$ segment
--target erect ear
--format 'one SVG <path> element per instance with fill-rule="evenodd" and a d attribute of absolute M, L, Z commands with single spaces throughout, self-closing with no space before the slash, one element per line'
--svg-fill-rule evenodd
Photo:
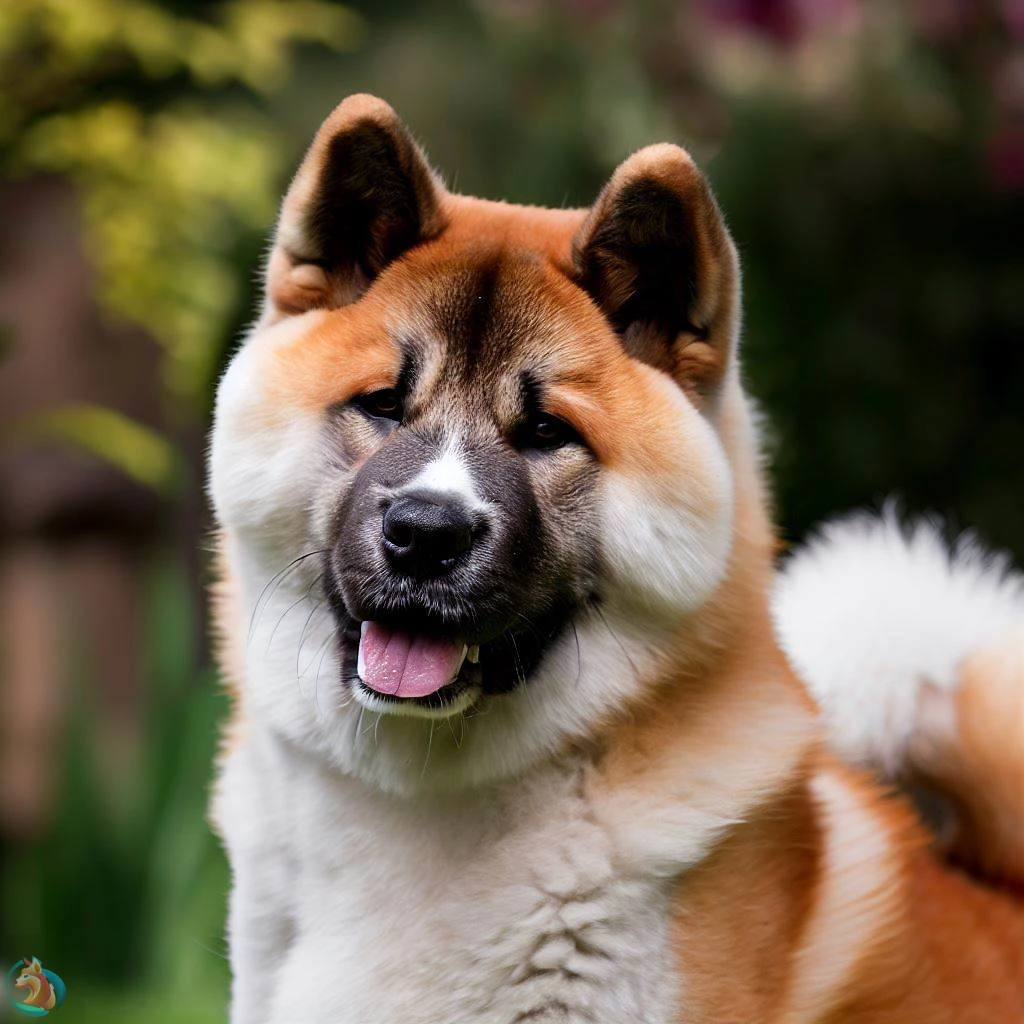
<path fill-rule="evenodd" d="M 291 185 L 283 203 L 267 273 L 267 313 L 274 319 L 319 307 L 337 307 L 356 300 L 386 265 L 417 243 L 438 234 L 443 227 L 442 204 L 444 189 L 405 127 L 387 102 L 368 95 L 353 95 L 341 103 L 321 126 Z"/>
<path fill-rule="evenodd" d="M 664 143 L 641 150 L 621 164 L 599 197 L 574 241 L 574 261 L 579 280 L 618 331 L 629 354 L 670 374 L 684 389 L 698 396 L 713 393 L 727 367 L 737 327 L 739 271 L 734 249 L 708 183 L 687 153 L 678 147 Z"/>

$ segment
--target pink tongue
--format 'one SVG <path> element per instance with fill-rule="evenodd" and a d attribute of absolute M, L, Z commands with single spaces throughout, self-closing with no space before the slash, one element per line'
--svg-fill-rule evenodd
<path fill-rule="evenodd" d="M 371 622 L 364 628 L 360 642 L 361 680 L 369 688 L 380 693 L 403 698 L 425 697 L 435 692 L 454 679 L 462 663 L 465 647 L 461 642 L 430 637 L 412 635 Z"/>

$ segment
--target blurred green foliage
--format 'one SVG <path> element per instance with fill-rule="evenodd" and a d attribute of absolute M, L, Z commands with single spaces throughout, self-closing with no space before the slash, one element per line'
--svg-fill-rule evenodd
<path fill-rule="evenodd" d="M 69 443 L 116 467 L 128 476 L 166 497 L 172 497 L 182 482 L 181 457 L 173 444 L 155 431 L 114 410 L 86 403 L 78 403 L 59 406 L 24 419 L 17 424 L 11 444 L 28 444 L 50 441 Z"/>
<path fill-rule="evenodd" d="M 231 0 L 189 17 L 149 0 L 9 0 L 0 7 L 0 156 L 6 174 L 61 173 L 78 186 L 83 207 L 88 255 L 98 272 L 101 299 L 109 311 L 139 324 L 163 345 L 169 409 L 174 418 L 201 416 L 215 361 L 239 298 L 239 275 L 233 259 L 241 239 L 264 229 L 272 219 L 288 155 L 281 147 L 279 134 L 261 111 L 260 100 L 285 84 L 298 43 L 320 43 L 339 51 L 359 44 L 363 22 L 346 7 L 317 0 Z"/>
<path fill-rule="evenodd" d="M 131 773 L 113 781 L 102 776 L 91 740 L 99 726 L 87 695 L 94 683 L 73 631 L 64 655 L 72 705 L 63 724 L 61 786 L 54 827 L 39 843 L 8 855 L 0 881 L 0 946 L 12 959 L 33 948 L 61 975 L 69 989 L 67 1011 L 81 1021 L 223 1021 L 227 978 L 223 925 L 228 877 L 223 855 L 205 820 L 211 765 L 216 749 L 217 724 L 227 712 L 227 701 L 215 684 L 212 668 L 197 681 L 191 655 L 189 605 L 197 596 L 188 592 L 184 572 L 167 557 L 152 566 L 146 598 L 147 704 L 141 759 Z"/>
<path fill-rule="evenodd" d="M 944 4 L 961 19 L 937 21 L 927 3 L 832 0 L 823 4 L 599 0 L 353 0 L 349 3 L 236 1 L 219 7 L 183 0 L 10 0 L 0 8 L 0 154 L 9 173 L 45 170 L 69 175 L 83 192 L 89 246 L 109 311 L 144 324 L 165 346 L 167 399 L 176 417 L 196 425 L 208 414 L 213 376 L 256 303 L 254 270 L 287 174 L 329 108 L 350 91 L 375 91 L 397 107 L 457 191 L 556 206 L 588 204 L 619 159 L 646 142 L 670 138 L 691 147 L 708 169 L 745 263 L 746 375 L 767 414 L 780 521 L 786 538 L 797 541 L 821 517 L 898 492 L 910 510 L 936 509 L 1024 559 L 1024 346 L 1024 170 L 1016 143 L 1024 95 L 1011 72 L 1021 41 L 997 4 Z M 3 915 L 63 973 L 82 1020 L 196 1021 L 222 1019 L 226 977 L 221 932 L 227 873 L 202 817 L 220 698 L 180 657 L 195 602 L 171 560 L 154 569 L 148 684 L 154 688 L 143 763 L 117 800 L 96 776 L 81 745 L 70 745 L 58 828 L 40 847 L 21 851 L 3 877 Z M 146 454 L 147 438 L 105 422 L 90 413 L 92 449 L 126 468 L 199 456 Z M 88 736 L 91 725 L 79 710 L 68 736 Z M 796 9 L 828 12 L 802 22 Z"/>
<path fill-rule="evenodd" d="M 988 541 L 1024 557 L 1024 462 L 1024 349 L 1024 253 L 1019 245 L 1024 219 L 1020 196 L 1000 193 L 958 139 L 906 136 L 885 123 L 865 120 L 850 128 L 809 130 L 789 111 L 744 111 L 726 155 L 714 164 L 720 195 L 744 256 L 747 321 L 745 352 L 747 375 L 768 413 L 773 437 L 772 459 L 780 516 L 789 538 L 798 539 L 821 518 L 852 507 L 878 504 L 893 494 L 911 511 L 943 513 L 953 529 L 974 528 Z"/>

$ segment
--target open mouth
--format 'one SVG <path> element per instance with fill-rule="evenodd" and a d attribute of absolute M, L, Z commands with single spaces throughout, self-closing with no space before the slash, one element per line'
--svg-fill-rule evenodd
<path fill-rule="evenodd" d="M 387 618 L 355 619 L 339 601 L 334 607 L 339 620 L 344 681 L 359 704 L 378 713 L 443 718 L 473 710 L 483 698 L 507 694 L 526 684 L 545 654 L 571 620 L 568 605 L 547 610 L 519 631 L 508 630 L 485 640 L 459 635 L 460 631 L 412 614 L 394 620 Z"/>
<path fill-rule="evenodd" d="M 445 716 L 470 709 L 482 694 L 479 645 L 469 645 L 459 639 L 412 633 L 373 621 L 363 621 L 360 626 L 354 694 L 361 704 L 375 710 L 397 712 L 403 710 L 421 714 Z"/>

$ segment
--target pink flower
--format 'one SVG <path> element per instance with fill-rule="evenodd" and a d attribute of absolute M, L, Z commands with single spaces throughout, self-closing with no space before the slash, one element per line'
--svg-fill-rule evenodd
<path fill-rule="evenodd" d="M 725 26 L 732 26 L 766 36 L 783 45 L 791 45 L 800 42 L 803 38 L 856 13 L 861 8 L 861 0 L 697 0 L 696 7 L 705 20 Z"/>
<path fill-rule="evenodd" d="M 1010 33 L 1018 40 L 1024 39 L 1024 0 L 1003 0 L 1002 5 L 1003 18 Z"/>

